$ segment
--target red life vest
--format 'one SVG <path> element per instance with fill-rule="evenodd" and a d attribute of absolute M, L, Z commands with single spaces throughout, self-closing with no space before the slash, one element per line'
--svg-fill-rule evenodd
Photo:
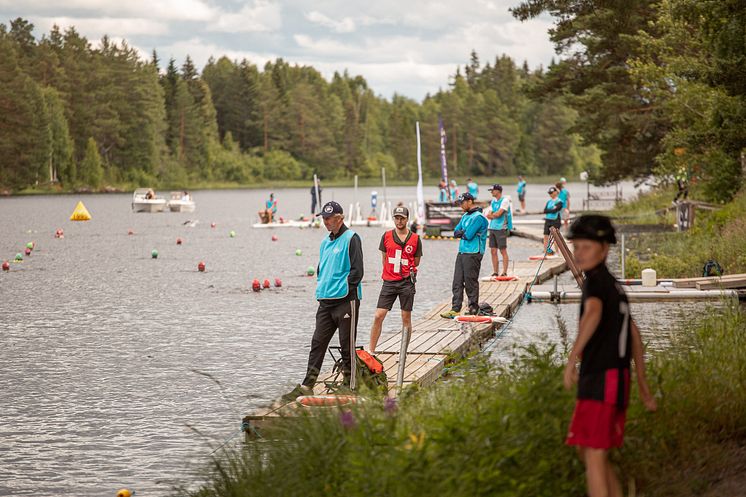
<path fill-rule="evenodd" d="M 384 246 L 386 250 L 386 259 L 384 263 L 382 278 L 386 281 L 400 281 L 409 277 L 411 272 L 416 272 L 414 261 L 419 242 L 418 234 L 410 232 L 409 238 L 402 244 L 397 243 L 394 238 L 394 230 L 388 230 L 384 236 Z"/>

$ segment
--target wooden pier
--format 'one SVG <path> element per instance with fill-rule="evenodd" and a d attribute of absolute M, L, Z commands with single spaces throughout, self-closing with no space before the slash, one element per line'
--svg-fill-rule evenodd
<path fill-rule="evenodd" d="M 404 387 L 411 385 L 427 386 L 436 381 L 450 360 L 461 358 L 470 351 L 478 348 L 500 328 L 501 324 L 462 324 L 452 320 L 441 318 L 440 314 L 451 309 L 450 299 L 428 312 L 423 318 L 414 323 L 408 349 L 403 383 Z M 561 256 L 540 261 L 517 261 L 513 271 L 518 280 L 505 282 L 480 282 L 480 302 L 489 302 L 498 316 L 509 318 L 521 302 L 528 287 L 534 279 L 539 283 L 565 271 L 567 266 Z M 277 401 L 270 406 L 245 417 L 244 421 L 247 437 L 251 439 L 264 424 L 293 415 L 303 408 L 294 401 L 288 402 Z M 396 395 L 397 375 L 401 337 L 400 333 L 382 335 L 375 354 L 382 361 L 388 378 L 390 395 Z M 324 394 L 326 389 L 324 381 L 330 378 L 331 372 L 321 373 L 314 390 L 315 394 Z"/>

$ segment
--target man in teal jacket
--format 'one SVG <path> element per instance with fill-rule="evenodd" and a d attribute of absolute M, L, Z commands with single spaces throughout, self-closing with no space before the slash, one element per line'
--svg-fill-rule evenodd
<path fill-rule="evenodd" d="M 458 254 L 456 260 L 452 289 L 453 293 L 451 310 L 440 315 L 443 317 L 452 319 L 460 313 L 462 307 L 464 290 L 467 294 L 470 314 L 477 314 L 479 310 L 479 275 L 481 267 L 481 261 L 485 250 L 487 235 L 488 222 L 482 213 L 482 208 L 474 206 L 474 197 L 469 193 L 464 193 L 459 196 L 458 201 L 462 209 L 465 213 L 454 230 L 454 237 L 460 238 Z"/>
<path fill-rule="evenodd" d="M 283 396 L 283 400 L 292 401 L 300 396 L 313 394 L 313 389 L 322 366 L 325 353 L 333 336 L 338 328 L 343 364 L 343 373 L 345 384 L 349 385 L 352 368 L 352 344 L 355 340 L 360 302 L 362 295 L 361 289 L 364 272 L 362 245 L 359 235 L 347 227 L 344 223 L 343 209 L 337 202 L 331 201 L 324 205 L 320 214 L 329 233 L 321 242 L 317 279 L 316 296 L 319 305 L 316 315 L 316 327 L 312 338 L 306 377 L 294 390 Z"/>

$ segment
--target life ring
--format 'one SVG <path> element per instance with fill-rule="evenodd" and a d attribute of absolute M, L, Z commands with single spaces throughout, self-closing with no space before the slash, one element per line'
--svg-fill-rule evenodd
<path fill-rule="evenodd" d="M 498 316 L 489 316 L 467 315 L 460 315 L 462 316 L 457 316 L 453 319 L 458 322 L 473 323 L 503 323 L 508 322 L 506 318 Z"/>
<path fill-rule="evenodd" d="M 533 255 L 528 257 L 528 260 L 532 261 L 536 261 L 544 259 L 546 257 L 543 255 Z M 555 259 L 559 257 L 556 255 L 548 255 L 547 254 L 546 259 Z"/>
<path fill-rule="evenodd" d="M 502 282 L 511 281 L 515 281 L 519 279 L 515 276 L 495 276 L 489 278 L 489 281 Z"/>
<path fill-rule="evenodd" d="M 327 407 L 348 405 L 357 403 L 359 397 L 352 395 L 315 395 L 311 396 L 299 396 L 296 400 L 299 404 L 305 407 Z"/>

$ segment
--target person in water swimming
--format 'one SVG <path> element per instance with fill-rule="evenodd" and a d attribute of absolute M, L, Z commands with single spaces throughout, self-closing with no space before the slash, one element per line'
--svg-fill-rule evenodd
<path fill-rule="evenodd" d="M 564 386 L 569 389 L 577 383 L 577 400 L 565 443 L 577 447 L 579 456 L 586 468 L 587 494 L 591 497 L 622 497 L 622 489 L 608 457 L 609 449 L 622 446 L 627 406 L 629 401 L 630 363 L 634 359 L 639 395 L 646 409 L 654 412 L 658 407 L 646 381 L 644 351 L 639 329 L 631 316 L 628 298 L 616 279 L 607 268 L 606 261 L 611 245 L 617 243 L 614 230 L 609 217 L 598 215 L 583 215 L 573 223 L 567 238 L 573 241 L 574 255 L 578 268 L 585 273 L 581 302 L 577 337 L 570 353 L 563 377 Z"/>

